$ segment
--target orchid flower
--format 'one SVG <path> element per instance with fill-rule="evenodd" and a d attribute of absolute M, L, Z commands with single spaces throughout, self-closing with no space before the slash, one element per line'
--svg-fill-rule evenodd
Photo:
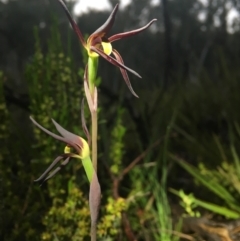
<path fill-rule="evenodd" d="M 134 96 L 138 97 L 134 91 L 131 85 L 127 72 L 128 71 L 140 78 L 142 77 L 138 73 L 124 65 L 123 59 L 122 58 L 118 51 L 112 48 L 112 42 L 126 38 L 137 34 L 143 31 L 149 27 L 152 23 L 156 21 L 156 19 L 151 20 L 148 24 L 141 28 L 134 30 L 126 32 L 116 34 L 108 38 L 108 34 L 112 27 L 114 23 L 116 14 L 118 9 L 118 3 L 114 8 L 112 12 L 106 22 L 93 33 L 89 37 L 85 42 L 83 35 L 77 25 L 75 21 L 74 21 L 63 0 L 58 0 L 62 6 L 68 18 L 73 29 L 77 35 L 80 41 L 83 46 L 87 51 L 90 58 L 88 59 L 92 60 L 100 56 L 106 60 L 110 63 L 120 68 L 121 73 L 129 89 Z M 92 75 L 95 75 L 96 70 Z M 114 57 L 111 56 L 112 53 Z"/>
<path fill-rule="evenodd" d="M 66 165 L 70 162 L 70 158 L 74 158 L 81 159 L 89 181 L 91 181 L 93 176 L 94 170 L 89 155 L 90 157 L 90 152 L 88 143 L 81 137 L 74 134 L 68 131 L 61 126 L 55 121 L 52 118 L 52 121 L 58 131 L 61 135 L 61 136 L 49 131 L 42 126 L 38 123 L 31 117 L 30 118 L 34 125 L 35 125 L 47 134 L 58 140 L 63 142 L 67 144 L 67 145 L 64 150 L 64 153 L 58 156 L 53 162 L 39 178 L 35 180 L 36 182 L 41 181 L 45 182 L 46 181 L 52 177 L 59 171 L 60 171 L 61 167 Z M 58 166 L 53 172 L 52 170 L 59 162 L 64 159 L 60 166 Z"/>
<path fill-rule="evenodd" d="M 43 127 L 39 124 L 30 116 L 31 121 L 39 128 L 46 133 L 54 138 L 67 144 L 64 150 L 64 153 L 57 157 L 53 162 L 39 178 L 34 181 L 36 182 L 40 181 L 44 182 L 54 176 L 61 168 L 63 166 L 67 165 L 70 159 L 70 158 L 74 158 L 81 159 L 89 181 L 90 183 L 89 199 L 91 222 L 91 236 L 96 237 L 96 227 L 99 209 L 101 196 L 101 190 L 97 175 L 92 164 L 90 157 L 90 152 L 88 143 L 82 138 L 70 132 L 65 129 L 52 119 L 52 121 L 58 131 L 62 135 L 60 136 L 51 132 Z M 51 172 L 51 170 L 63 159 L 65 159 L 55 170 Z M 76 153 L 72 152 L 72 148 L 76 152 Z M 91 240 L 96 240 L 96 238 L 91 238 Z M 85 125 L 85 123 L 82 124 Z"/>

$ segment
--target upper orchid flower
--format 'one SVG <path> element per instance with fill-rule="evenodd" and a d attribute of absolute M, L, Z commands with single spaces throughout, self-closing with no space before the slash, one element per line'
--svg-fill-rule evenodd
<path fill-rule="evenodd" d="M 90 58 L 95 58 L 100 56 L 112 64 L 120 68 L 123 77 L 128 87 L 132 94 L 138 97 L 133 90 L 126 70 L 141 78 L 141 76 L 133 70 L 125 66 L 122 58 L 118 51 L 112 48 L 112 42 L 132 36 L 137 34 L 141 32 L 150 26 L 156 19 L 151 20 L 148 24 L 141 28 L 134 30 L 126 32 L 116 34 L 108 38 L 108 34 L 111 29 L 114 22 L 116 13 L 118 9 L 118 3 L 115 7 L 109 17 L 104 24 L 93 33 L 89 37 L 86 43 L 83 36 L 81 32 L 76 23 L 71 16 L 63 0 L 58 0 L 62 6 L 70 22 L 72 27 L 77 35 L 80 41 L 84 47 L 87 51 Z M 112 57 L 111 54 L 113 54 L 115 58 Z"/>
<path fill-rule="evenodd" d="M 61 166 L 65 166 L 69 162 L 70 158 L 75 158 L 83 160 L 83 164 L 85 169 L 85 171 L 87 167 L 87 171 L 88 179 L 91 180 L 93 173 L 93 169 L 91 165 L 91 161 L 89 158 L 90 152 L 88 143 L 82 138 L 66 130 L 62 127 L 55 121 L 52 118 L 52 121 L 58 131 L 61 135 L 61 136 L 51 132 L 43 127 L 39 124 L 31 117 L 30 116 L 31 121 L 39 128 L 46 133 L 54 138 L 67 144 L 67 145 L 64 150 L 64 153 L 57 157 L 53 162 L 41 176 L 37 179 L 34 181 L 43 181 L 43 182 L 49 179 L 55 175 L 61 168 Z M 65 159 L 61 164 L 59 167 L 57 167 L 52 173 L 51 170 L 63 159 Z M 90 165 L 91 166 L 86 167 L 86 165 Z"/>

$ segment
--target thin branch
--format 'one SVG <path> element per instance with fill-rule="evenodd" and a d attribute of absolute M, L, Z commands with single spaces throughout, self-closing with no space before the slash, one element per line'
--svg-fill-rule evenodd
<path fill-rule="evenodd" d="M 106 167 L 112 180 L 112 191 L 114 199 L 116 200 L 120 197 L 119 192 L 119 186 L 124 176 L 146 156 L 148 152 L 160 144 L 161 140 L 160 139 L 155 142 L 147 149 L 140 155 L 131 162 L 122 172 L 119 176 L 114 176 L 111 172 L 105 162 L 104 164 Z M 122 222 L 124 230 L 126 236 L 129 241 L 137 241 L 137 240 L 131 228 L 131 226 L 128 218 L 126 212 L 122 212 Z"/>
<path fill-rule="evenodd" d="M 122 172 L 119 176 L 120 181 L 129 171 L 130 171 L 148 154 L 148 152 L 160 144 L 161 140 L 160 139 L 155 142 L 147 149 L 132 161 Z"/>

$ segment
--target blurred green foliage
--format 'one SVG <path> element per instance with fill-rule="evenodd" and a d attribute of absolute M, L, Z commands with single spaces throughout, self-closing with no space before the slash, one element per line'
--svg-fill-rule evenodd
<path fill-rule="evenodd" d="M 240 160 L 233 141 L 233 131 L 230 127 L 231 133 L 229 139 L 229 143 L 224 146 L 216 135 L 213 135 L 213 138 L 219 151 L 219 155 L 221 158 L 218 165 L 214 168 L 209 167 L 206 162 L 200 162 L 197 168 L 191 165 L 182 159 L 175 156 L 171 154 L 170 156 L 182 167 L 193 176 L 197 183 L 195 184 L 202 185 L 215 195 L 215 198 L 211 198 L 216 201 L 215 203 L 210 200 L 208 202 L 195 198 L 192 193 L 188 197 L 188 199 L 194 207 L 199 206 L 209 210 L 214 213 L 222 215 L 227 218 L 231 218 L 236 219 L 240 217 L 240 210 L 238 205 L 240 198 L 239 186 L 240 182 L 239 171 Z M 183 201 L 187 197 L 181 189 L 178 193 L 176 190 L 172 190 L 172 192 L 180 197 Z M 236 127 L 234 137 L 239 139 L 238 126 L 236 122 Z"/>
<path fill-rule="evenodd" d="M 41 208 L 41 204 L 38 202 L 39 198 L 38 188 L 33 186 L 33 167 L 29 166 L 29 160 L 24 159 L 30 154 L 21 149 L 22 145 L 19 141 L 15 142 L 16 136 L 14 135 L 15 121 L 11 119 L 11 114 L 8 110 L 5 103 L 3 91 L 3 85 L 7 78 L 0 72 L 0 84 L 1 82 L 0 91 L 1 91 L 0 98 L 0 107 L 1 109 L 0 114 L 1 120 L 0 127 L 1 131 L 0 140 L 3 145 L 1 145 L 0 166 L 0 175 L 1 179 L 0 183 L 1 197 L 0 196 L 1 204 L 1 229 L 1 234 L 2 240 L 32 240 L 35 236 L 35 227 L 38 227 L 40 233 L 42 228 L 41 222 L 39 219 L 39 215 L 41 215 L 41 211 L 35 212 Z M 33 192 L 37 193 L 35 197 L 31 196 Z M 20 141 L 24 141 L 24 137 L 23 139 Z M 31 212 L 29 209 L 31 206 Z"/>
<path fill-rule="evenodd" d="M 103 240 L 102 241 L 106 240 L 110 241 L 110 240 L 114 241 L 118 237 L 121 232 L 121 213 L 127 209 L 126 201 L 122 198 L 114 199 L 110 196 L 107 200 L 106 205 L 102 207 L 102 217 L 99 222 L 98 227 L 98 234 L 99 240 Z"/>
<path fill-rule="evenodd" d="M 86 198 L 78 187 L 75 182 L 75 178 L 73 177 L 68 180 L 68 189 L 59 189 L 51 195 L 52 201 L 52 205 L 49 209 L 48 213 L 43 217 L 43 223 L 47 229 L 42 233 L 41 238 L 43 240 L 70 240 L 86 240 L 83 238 L 89 237 L 89 226 L 90 226 L 88 202 Z M 59 193 L 63 194 L 60 198 Z"/>
<path fill-rule="evenodd" d="M 124 146 L 125 148 L 124 141 L 124 137 L 126 130 L 126 126 L 125 128 L 122 122 L 122 116 L 124 111 L 123 109 L 119 109 L 118 112 L 115 125 L 111 133 L 111 141 L 109 153 L 109 158 L 112 162 L 112 164 L 110 168 L 111 173 L 116 174 L 114 175 L 120 174 L 120 173 L 122 170 L 122 160 L 125 153 L 124 152 Z"/>

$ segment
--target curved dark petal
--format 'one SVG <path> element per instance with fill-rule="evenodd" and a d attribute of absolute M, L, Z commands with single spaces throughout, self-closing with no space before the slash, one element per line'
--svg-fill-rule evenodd
<path fill-rule="evenodd" d="M 118 9 L 118 5 L 120 4 L 116 4 L 116 5 L 108 18 L 104 24 L 100 27 L 92 34 L 91 34 L 89 38 L 90 38 L 90 39 L 95 37 L 96 36 L 102 37 L 106 35 L 109 32 L 113 25 L 115 20 L 115 16 Z"/>
<path fill-rule="evenodd" d="M 131 69 L 119 62 L 117 60 L 110 56 L 105 54 L 102 50 L 96 48 L 96 47 L 93 46 L 89 49 L 95 52 L 105 59 L 106 60 L 112 64 L 120 68 L 122 68 L 130 72 L 140 78 L 142 77 L 138 74 L 138 73 Z"/>
<path fill-rule="evenodd" d="M 109 42 L 112 42 L 122 39 L 133 36 L 143 31 L 149 27 L 153 22 L 157 21 L 157 19 L 152 19 L 154 20 L 151 20 L 148 24 L 141 28 L 134 30 L 133 30 L 126 32 L 116 34 L 108 38 Z"/>
<path fill-rule="evenodd" d="M 91 137 L 88 130 L 85 119 L 84 112 L 84 98 L 82 99 L 81 108 L 81 117 L 82 127 L 84 132 L 86 136 L 88 141 L 88 145 L 90 146 L 91 142 Z"/>
<path fill-rule="evenodd" d="M 81 140 L 80 137 L 68 131 L 61 126 L 53 119 L 52 120 L 52 121 L 58 131 L 69 143 L 74 143 L 70 145 L 76 149 L 79 154 L 83 145 Z"/>
<path fill-rule="evenodd" d="M 67 141 L 69 140 L 66 140 L 66 138 L 60 136 L 52 132 L 51 132 L 42 126 L 38 123 L 30 116 L 30 119 L 33 123 L 35 125 L 43 131 L 54 138 L 68 144 L 72 144 Z"/>
<path fill-rule="evenodd" d="M 130 91 L 135 97 L 139 98 L 137 94 L 134 91 L 132 87 L 127 73 L 125 69 L 121 68 L 120 69 L 120 70 L 125 81 Z M 113 49 L 112 53 L 113 53 L 118 62 L 122 63 L 124 65 L 123 59 L 122 58 L 120 54 L 114 49 Z"/>
<path fill-rule="evenodd" d="M 30 116 L 30 119 L 33 123 L 35 125 L 43 131 L 54 138 L 67 144 L 70 146 L 71 146 L 78 151 L 80 151 L 80 147 L 76 144 L 73 141 L 61 136 L 54 134 L 56 133 L 51 132 L 39 124 Z"/>
<path fill-rule="evenodd" d="M 58 172 L 62 169 L 62 167 L 68 164 L 70 159 L 70 157 L 67 158 L 63 161 L 59 167 L 58 167 L 46 177 L 43 181 L 44 182 L 45 182 L 51 178 Z"/>
<path fill-rule="evenodd" d="M 58 156 L 52 163 L 44 172 L 38 179 L 34 180 L 34 182 L 37 182 L 43 180 L 47 175 L 53 168 L 54 166 L 58 164 L 58 162 L 64 158 L 65 157 L 67 156 L 65 155 L 60 155 L 62 156 Z"/>
<path fill-rule="evenodd" d="M 72 27 L 74 31 L 77 35 L 80 41 L 85 48 L 86 44 L 83 36 L 75 21 L 73 19 L 63 0 L 58 0 L 58 1 L 61 5 L 63 7 L 64 11 L 66 14 Z"/>

